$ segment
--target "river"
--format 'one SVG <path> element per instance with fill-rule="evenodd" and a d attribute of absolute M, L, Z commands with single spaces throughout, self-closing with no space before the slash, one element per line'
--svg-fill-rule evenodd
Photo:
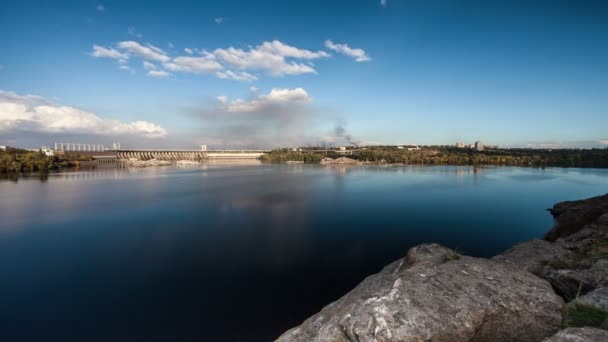
<path fill-rule="evenodd" d="M 33 175 L 0 181 L 0 341 L 270 341 L 351 289 L 365 277 L 380 270 L 386 264 L 405 255 L 409 247 L 424 242 L 438 242 L 469 255 L 489 257 L 518 242 L 541 236 L 553 223 L 546 209 L 559 201 L 584 198 L 608 192 L 608 170 L 585 169 L 486 167 L 325 167 L 317 165 L 278 165 L 245 162 L 241 163 L 209 163 L 198 166 L 135 169 L 104 166 L 89 170 L 52 173 L 45 177 Z"/>

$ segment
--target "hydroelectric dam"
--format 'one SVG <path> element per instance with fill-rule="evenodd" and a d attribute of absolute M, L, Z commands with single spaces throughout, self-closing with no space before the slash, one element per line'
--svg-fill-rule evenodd
<path fill-rule="evenodd" d="M 154 159 L 171 161 L 188 160 L 244 159 L 260 159 L 261 156 L 269 152 L 268 150 L 208 150 L 205 148 L 197 150 L 167 149 L 134 149 L 106 148 L 102 145 L 70 144 L 57 143 L 55 153 L 60 154 L 67 154 L 90 157 L 96 161 L 104 161 L 108 162 L 122 160 L 140 160 L 145 161 Z"/>
<path fill-rule="evenodd" d="M 190 160 L 223 159 L 259 159 L 263 154 L 270 152 L 266 150 L 142 150 L 136 149 L 138 150 L 126 150 L 106 151 L 110 153 L 115 153 L 117 159 L 128 159 L 149 160 L 153 159 L 162 160 Z"/>

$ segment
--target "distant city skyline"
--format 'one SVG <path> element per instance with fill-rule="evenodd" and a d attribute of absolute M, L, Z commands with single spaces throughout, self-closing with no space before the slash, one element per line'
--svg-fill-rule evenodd
<path fill-rule="evenodd" d="M 60 141 L 106 144 L 119 140 L 125 147 L 196 148 L 201 145 L 268 148 L 312 145 L 391 144 L 454 145 L 457 141 L 514 147 L 556 148 L 563 147 L 608 147 L 608 44 L 608 3 L 601 1 L 486 1 L 356 0 L 291 2 L 271 1 L 196 2 L 179 0 L 165 3 L 137 1 L 9 1 L 0 4 L 0 42 L 4 48 L 0 58 L 0 145 L 32 148 Z"/>

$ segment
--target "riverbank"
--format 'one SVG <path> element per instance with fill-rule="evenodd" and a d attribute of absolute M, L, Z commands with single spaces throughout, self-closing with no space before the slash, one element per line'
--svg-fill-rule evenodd
<path fill-rule="evenodd" d="M 277 341 L 417 341 L 421 340 L 446 341 L 608 341 L 608 284 L 608 194 L 584 200 L 557 203 L 550 211 L 555 219 L 555 225 L 542 240 L 534 240 L 522 243 L 490 259 L 468 257 L 438 244 L 424 244 L 411 248 L 405 257 L 385 267 L 382 271 L 367 278 L 354 289 L 296 327 L 284 333 Z"/>
<path fill-rule="evenodd" d="M 89 156 L 71 155 L 66 155 L 46 156 L 42 151 L 34 151 L 12 148 L 8 148 L 5 150 L 0 150 L 0 174 L 4 174 L 25 172 L 46 172 L 64 167 L 78 167 L 81 162 L 91 161 L 93 159 Z"/>
<path fill-rule="evenodd" d="M 285 149 L 274 150 L 261 157 L 264 161 L 280 163 L 300 161 L 306 163 L 320 163 L 324 160 L 329 158 L 334 160 L 343 157 L 347 157 L 360 163 L 369 164 L 436 165 L 469 165 L 482 166 L 486 165 L 532 167 L 568 167 L 591 168 L 608 168 L 608 149 L 555 149 L 551 150 L 533 149 L 506 149 L 492 148 L 481 151 L 443 146 L 425 146 L 410 150 L 392 146 L 369 146 L 348 148 L 344 150 L 324 149 L 316 147 L 308 148 L 302 148 L 296 151 Z"/>

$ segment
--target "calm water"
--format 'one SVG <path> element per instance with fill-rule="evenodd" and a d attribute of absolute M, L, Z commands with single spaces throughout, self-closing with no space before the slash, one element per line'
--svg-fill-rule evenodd
<path fill-rule="evenodd" d="M 545 209 L 560 201 L 608 193 L 608 170 L 441 167 L 336 168 L 304 165 L 216 164 L 191 168 L 121 169 L 104 167 L 89 171 L 52 174 L 43 183 L 36 177 L 0 181 L 0 341 L 269 341 L 348 291 L 365 277 L 405 254 L 409 247 L 422 242 L 436 241 L 473 256 L 491 256 L 519 241 L 541 236 L 553 223 Z"/>

